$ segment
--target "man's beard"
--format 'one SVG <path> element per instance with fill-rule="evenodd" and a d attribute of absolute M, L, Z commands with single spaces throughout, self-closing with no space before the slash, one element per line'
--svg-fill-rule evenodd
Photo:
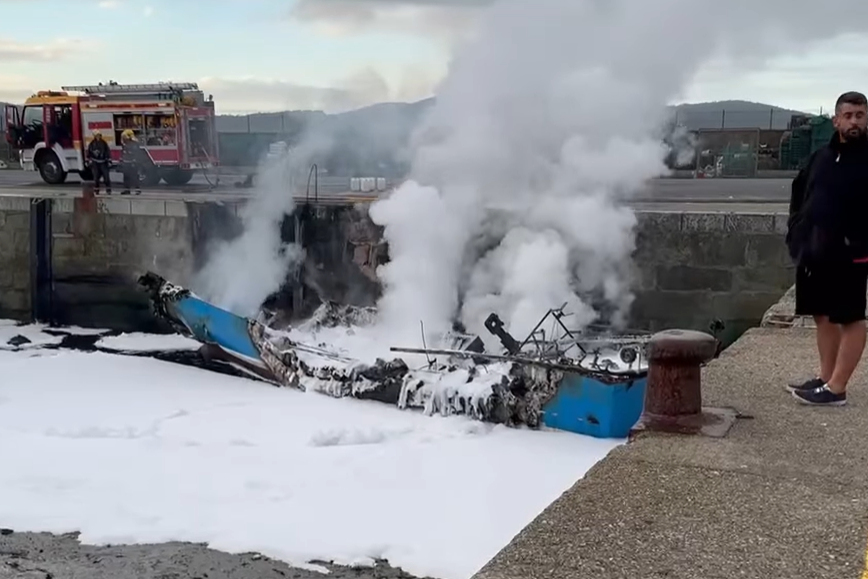
<path fill-rule="evenodd" d="M 846 130 L 842 135 L 847 141 L 864 140 L 868 137 L 868 128 L 857 127 Z"/>

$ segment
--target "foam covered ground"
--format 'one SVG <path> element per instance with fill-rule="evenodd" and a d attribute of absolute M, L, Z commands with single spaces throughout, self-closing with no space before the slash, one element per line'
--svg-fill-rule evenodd
<path fill-rule="evenodd" d="M 96 343 L 96 347 L 100 349 L 118 352 L 180 351 L 190 351 L 197 350 L 201 347 L 200 343 L 192 339 L 177 334 L 165 335 L 159 335 L 135 332 L 136 333 L 125 333 L 115 336 L 105 336 Z"/>
<path fill-rule="evenodd" d="M 351 564 L 382 558 L 418 576 L 460 579 L 469 578 L 535 516 L 621 441 L 603 441 L 566 433 L 510 429 L 456 417 L 430 417 L 374 402 L 330 398 L 146 358 L 59 350 L 27 351 L 0 355 L 0 451 L 5 467 L 0 470 L 0 525 L 21 531 L 82 532 L 82 541 L 98 543 L 133 543 L 177 540 L 210 543 L 213 548 L 234 552 L 254 550 L 297 565 L 315 559 Z"/>

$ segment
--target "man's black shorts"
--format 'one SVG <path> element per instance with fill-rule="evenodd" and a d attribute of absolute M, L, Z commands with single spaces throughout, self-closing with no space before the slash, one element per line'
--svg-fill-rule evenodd
<path fill-rule="evenodd" d="M 866 292 L 868 292 L 868 264 L 842 264 L 838 265 L 806 268 L 801 266 L 796 269 L 796 315 L 805 316 L 828 316 L 831 323 L 848 324 L 866 319 Z"/>

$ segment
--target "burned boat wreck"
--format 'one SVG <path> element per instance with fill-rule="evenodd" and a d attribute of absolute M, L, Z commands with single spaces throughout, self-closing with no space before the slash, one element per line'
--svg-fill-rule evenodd
<path fill-rule="evenodd" d="M 313 344 L 294 338 L 291 332 L 270 327 L 267 320 L 241 317 L 205 301 L 191 291 L 150 272 L 138 280 L 148 293 L 155 313 L 178 332 L 202 343 L 201 355 L 228 363 L 252 376 L 279 386 L 319 392 L 337 398 L 349 397 L 386 403 L 405 409 L 418 409 L 427 414 L 465 415 L 478 420 L 510 426 L 547 427 L 600 437 L 625 437 L 641 415 L 647 372 L 645 352 L 647 334 L 615 335 L 603 330 L 576 332 L 567 328 L 563 308 L 550 310 L 522 342 L 505 332 L 501 320 L 493 313 L 484 325 L 502 344 L 503 352 L 486 352 L 481 338 L 459 333 L 446 334 L 433 348 L 391 347 L 390 351 L 405 356 L 366 364 L 326 344 Z M 375 311 L 324 303 L 307 324 L 325 327 L 371 323 Z M 411 367 L 406 360 L 421 359 L 419 367 Z"/>

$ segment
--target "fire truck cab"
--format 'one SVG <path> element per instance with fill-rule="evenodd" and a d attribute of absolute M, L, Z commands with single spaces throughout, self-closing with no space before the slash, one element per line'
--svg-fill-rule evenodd
<path fill-rule="evenodd" d="M 86 152 L 95 131 L 100 131 L 111 149 L 113 166 L 120 167 L 122 158 L 121 134 L 127 129 L 132 130 L 151 162 L 138 167 L 142 185 L 153 186 L 162 180 L 171 185 L 184 185 L 190 181 L 195 171 L 212 169 L 219 165 L 214 103 L 210 98 L 206 101 L 202 92 L 195 83 L 169 83 L 126 85 L 110 83 L 105 85 L 63 87 L 61 91 L 41 91 L 26 100 L 22 108 L 11 106 L 6 108 L 7 140 L 18 150 L 21 165 L 24 170 L 38 171 L 45 182 L 52 185 L 64 183 L 70 173 L 79 174 L 84 181 L 92 179 L 86 160 Z"/>

